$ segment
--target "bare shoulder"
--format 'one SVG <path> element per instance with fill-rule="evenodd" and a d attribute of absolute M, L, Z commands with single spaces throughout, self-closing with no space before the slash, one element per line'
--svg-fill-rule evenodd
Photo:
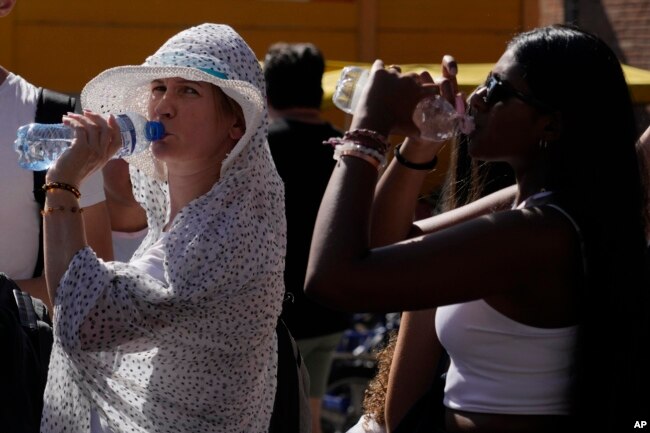
<path fill-rule="evenodd" d="M 503 291 L 486 296 L 488 303 L 505 315 L 512 319 L 532 326 L 549 327 L 567 326 L 575 322 L 576 288 L 580 286 L 584 276 L 582 241 L 580 232 L 569 214 L 560 207 L 550 203 L 509 211 L 498 215 L 508 232 L 503 234 L 503 248 L 510 250 L 509 259 L 512 278 Z"/>
<path fill-rule="evenodd" d="M 411 278 L 410 283 L 414 286 L 426 284 L 426 277 L 412 268 L 414 262 L 435 276 L 435 285 L 454 289 L 428 292 L 433 306 L 468 301 L 482 298 L 527 292 L 526 298 L 535 297 L 534 292 L 552 285 L 560 290 L 576 278 L 581 269 L 581 256 L 580 239 L 571 221 L 554 207 L 544 205 L 519 209 L 510 209 L 481 216 L 405 242 L 399 252 L 391 255 L 392 269 L 398 268 L 404 271 L 400 276 L 417 275 L 423 283 Z"/>
<path fill-rule="evenodd" d="M 438 233 L 441 236 L 449 236 L 448 253 L 456 248 L 450 244 L 464 245 L 462 253 L 472 261 L 477 272 L 486 275 L 500 274 L 499 278 L 504 284 L 503 289 L 518 287 L 536 277 L 548 277 L 550 269 L 555 273 L 571 272 L 581 260 L 581 238 L 571 219 L 551 204 L 541 204 L 520 209 L 509 209 L 482 216 L 449 228 Z M 439 236 L 434 235 L 432 241 Z"/>
<path fill-rule="evenodd" d="M 579 229 L 570 215 L 562 207 L 552 203 L 543 203 L 519 209 L 515 209 L 499 212 L 485 218 L 493 220 L 504 242 L 529 253 L 531 257 L 543 257 L 545 261 L 562 260 L 567 256 L 562 252 L 569 252 L 580 246 L 581 240 Z M 553 256 L 549 257 L 552 252 Z"/>

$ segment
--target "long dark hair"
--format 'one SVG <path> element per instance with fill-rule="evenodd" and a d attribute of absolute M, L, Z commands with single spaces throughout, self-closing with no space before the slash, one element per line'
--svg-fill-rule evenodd
<path fill-rule="evenodd" d="M 650 409 L 650 364 L 647 355 L 641 353 L 650 341 L 650 329 L 645 234 L 645 174 L 640 170 L 635 148 L 636 130 L 631 99 L 621 66 L 613 51 L 598 37 L 572 26 L 554 25 L 517 35 L 507 46 L 514 56 L 533 95 L 555 109 L 561 122 L 561 133 L 558 141 L 548 144 L 550 168 L 549 189 L 557 192 L 563 205 L 576 220 L 583 235 L 588 269 L 585 287 L 579 297 L 580 327 L 576 352 L 576 369 L 572 396 L 573 412 L 583 428 L 589 423 L 609 431 L 617 431 L 635 420 L 646 419 Z"/>

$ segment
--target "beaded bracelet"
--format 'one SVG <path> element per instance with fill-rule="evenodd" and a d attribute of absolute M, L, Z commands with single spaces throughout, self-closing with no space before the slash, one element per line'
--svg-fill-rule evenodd
<path fill-rule="evenodd" d="M 54 189 L 62 189 L 70 192 L 74 194 L 78 200 L 81 196 L 80 191 L 74 186 L 66 183 L 58 182 L 48 182 L 42 186 L 42 189 L 47 192 Z"/>
<path fill-rule="evenodd" d="M 336 147 L 334 152 L 333 159 L 338 160 L 342 152 L 350 150 L 364 154 L 372 158 L 377 162 L 378 166 L 383 168 L 386 164 L 386 157 L 374 149 L 358 144 L 355 142 L 345 142 L 345 143 Z"/>
<path fill-rule="evenodd" d="M 385 153 L 389 147 L 388 141 L 386 137 L 374 131 L 366 129 L 352 129 L 354 130 L 347 131 L 344 135 L 344 139 L 348 140 L 357 141 L 361 141 L 365 143 L 368 143 L 370 147 L 374 148 L 380 152 Z"/>
<path fill-rule="evenodd" d="M 380 166 L 380 162 L 375 158 L 360 151 L 352 149 L 347 149 L 340 152 L 339 156 L 352 156 L 363 160 L 371 164 L 375 169 L 379 170 Z"/>
<path fill-rule="evenodd" d="M 374 131 L 363 129 L 355 129 L 345 133 L 343 137 L 332 137 L 322 143 L 330 146 L 337 148 L 336 147 L 348 142 L 353 142 L 358 145 L 373 149 L 382 154 L 385 154 L 389 146 L 387 139 L 382 135 Z"/>
<path fill-rule="evenodd" d="M 67 208 L 64 206 L 58 206 L 54 207 L 46 207 L 42 210 L 41 211 L 41 215 L 45 216 L 53 213 L 57 211 L 61 211 L 63 212 L 67 210 L 68 210 L 73 213 L 79 213 L 79 214 L 83 213 L 84 209 L 79 207 L 72 206 L 72 207 Z"/>
<path fill-rule="evenodd" d="M 394 155 L 396 160 L 402 165 L 408 168 L 415 170 L 433 170 L 436 166 L 438 161 L 437 154 L 430 162 L 422 163 L 415 163 L 408 160 L 403 157 L 399 151 L 401 143 L 394 148 Z"/>

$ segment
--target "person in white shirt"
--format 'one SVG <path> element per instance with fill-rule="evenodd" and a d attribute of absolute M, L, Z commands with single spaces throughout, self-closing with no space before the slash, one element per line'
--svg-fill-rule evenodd
<path fill-rule="evenodd" d="M 0 65 L 0 186 L 0 233 L 2 237 L 0 244 L 0 270 L 16 281 L 22 290 L 42 300 L 52 313 L 52 305 L 47 294 L 44 275 L 33 277 L 39 250 L 40 222 L 39 206 L 33 195 L 34 183 L 33 172 L 22 168 L 18 164 L 18 156 L 13 147 L 17 129 L 23 125 L 34 122 L 39 88 Z M 112 260 L 112 248 L 101 172 L 97 172 L 78 185 L 83 194 L 79 205 L 85 210 L 83 215 L 85 232 L 89 243 L 101 258 Z M 18 0 L 0 0 L 0 17 L 8 16 Z"/>

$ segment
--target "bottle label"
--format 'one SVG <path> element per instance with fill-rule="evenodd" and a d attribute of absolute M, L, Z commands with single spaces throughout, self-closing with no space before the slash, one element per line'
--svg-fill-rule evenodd
<path fill-rule="evenodd" d="M 135 127 L 131 119 L 127 115 L 121 114 L 123 115 L 117 115 L 116 118 L 120 126 L 121 135 L 122 143 L 122 147 L 117 153 L 122 156 L 127 156 L 132 154 L 135 148 L 136 142 L 136 134 Z"/>

